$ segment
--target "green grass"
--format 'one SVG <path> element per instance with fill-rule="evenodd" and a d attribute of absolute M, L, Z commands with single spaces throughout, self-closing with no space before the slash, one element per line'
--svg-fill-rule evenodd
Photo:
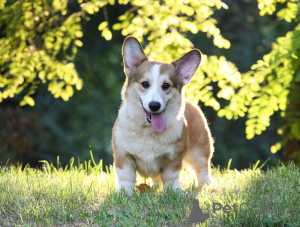
<path fill-rule="evenodd" d="M 215 183 L 197 190 L 195 186 L 195 176 L 185 169 L 180 174 L 180 182 L 187 195 L 179 194 L 171 190 L 164 193 L 161 185 L 156 190 L 152 189 L 148 190 L 144 193 L 135 192 L 133 196 L 114 193 L 116 186 L 114 180 L 114 173 L 111 167 L 102 172 L 102 163 L 91 165 L 91 161 L 75 165 L 72 159 L 68 166 L 64 169 L 57 167 L 45 162 L 43 169 L 33 169 L 28 166 L 22 168 L 11 167 L 0 167 L 0 226 L 193 226 L 188 221 L 192 205 L 192 200 L 197 198 L 204 213 L 210 214 L 210 218 L 200 226 L 300 226 L 300 175 L 299 168 L 293 164 L 286 166 L 281 164 L 263 173 L 258 167 L 258 163 L 250 169 L 242 171 L 230 170 L 230 163 L 227 169 L 213 168 L 212 173 Z M 254 205 L 247 208 L 247 212 L 243 209 L 236 212 L 232 211 L 227 214 L 222 211 L 213 212 L 212 208 L 214 203 L 219 203 L 223 206 L 246 203 Z M 273 214 L 269 212 L 261 213 L 258 208 L 265 205 L 282 206 L 280 213 Z M 139 177 L 137 184 L 144 183 L 150 184 L 150 180 Z M 297 214 L 293 213 L 296 206 Z M 291 206 L 294 210 L 288 210 Z"/>

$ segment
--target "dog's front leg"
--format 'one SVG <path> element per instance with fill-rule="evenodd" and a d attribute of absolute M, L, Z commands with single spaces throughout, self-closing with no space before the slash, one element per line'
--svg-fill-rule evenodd
<path fill-rule="evenodd" d="M 117 177 L 117 187 L 116 192 L 120 192 L 123 187 L 125 191 L 128 195 L 131 195 L 134 191 L 135 187 L 136 175 L 136 170 L 132 164 L 133 163 L 125 163 L 121 166 L 123 167 L 119 167 L 115 166 L 115 170 Z"/>
<path fill-rule="evenodd" d="M 165 168 L 162 169 L 161 175 L 161 179 L 163 183 L 163 187 L 165 192 L 166 192 L 167 188 L 170 187 L 175 190 L 178 189 L 178 190 L 183 191 L 179 183 L 179 173 L 181 169 L 181 161 L 180 164 L 176 166 L 172 165 L 166 165 Z"/>

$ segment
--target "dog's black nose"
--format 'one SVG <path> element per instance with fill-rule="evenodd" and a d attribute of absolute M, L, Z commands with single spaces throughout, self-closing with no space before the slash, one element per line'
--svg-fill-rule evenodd
<path fill-rule="evenodd" d="M 149 107 L 151 111 L 158 111 L 160 109 L 161 105 L 159 102 L 157 102 L 153 101 L 149 103 Z"/>

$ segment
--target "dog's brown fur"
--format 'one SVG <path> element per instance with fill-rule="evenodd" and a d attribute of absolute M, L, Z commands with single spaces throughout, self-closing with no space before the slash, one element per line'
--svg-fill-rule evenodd
<path fill-rule="evenodd" d="M 197 176 L 199 186 L 212 182 L 210 175 L 210 162 L 213 151 L 213 141 L 205 118 L 202 112 L 198 106 L 189 101 L 185 101 L 184 94 L 184 87 L 189 81 L 191 77 L 197 70 L 199 66 L 201 58 L 200 50 L 193 50 L 170 64 L 159 62 L 149 61 L 138 41 L 132 37 L 127 37 L 124 42 L 123 49 L 124 69 L 126 76 L 126 80 L 122 89 L 122 97 L 123 101 L 116 121 L 113 130 L 112 145 L 114 152 L 114 165 L 118 182 L 117 192 L 123 187 L 128 194 L 134 187 L 137 170 L 143 177 L 151 177 L 155 185 L 162 179 L 164 187 L 171 186 L 175 189 L 181 189 L 178 180 L 178 175 L 184 162 L 194 170 Z M 167 120 L 167 125 L 164 131 L 160 132 L 154 131 L 150 124 L 145 119 L 145 110 L 148 100 L 152 101 L 155 97 L 160 99 L 163 106 L 162 110 Z M 169 84 L 170 88 L 162 91 L 160 86 L 165 83 Z M 144 80 L 148 82 L 150 87 L 146 88 L 141 85 Z"/>

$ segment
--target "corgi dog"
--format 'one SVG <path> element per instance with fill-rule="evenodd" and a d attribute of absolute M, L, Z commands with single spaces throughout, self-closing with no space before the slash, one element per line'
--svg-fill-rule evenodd
<path fill-rule="evenodd" d="M 123 188 L 128 195 L 134 191 L 137 171 L 143 177 L 152 177 L 152 187 L 162 181 L 164 190 L 168 187 L 181 190 L 178 177 L 183 163 L 187 164 L 196 174 L 199 186 L 212 182 L 210 164 L 213 151 L 213 140 L 204 115 L 198 106 L 189 101 L 185 101 L 184 88 L 198 69 L 201 61 L 201 52 L 195 48 L 170 64 L 154 61 L 149 61 L 141 45 L 136 38 L 130 36 L 125 39 L 122 50 L 126 80 L 121 91 L 122 103 L 112 131 L 112 144 L 114 159 L 114 165 L 117 181 L 117 193 Z"/>

